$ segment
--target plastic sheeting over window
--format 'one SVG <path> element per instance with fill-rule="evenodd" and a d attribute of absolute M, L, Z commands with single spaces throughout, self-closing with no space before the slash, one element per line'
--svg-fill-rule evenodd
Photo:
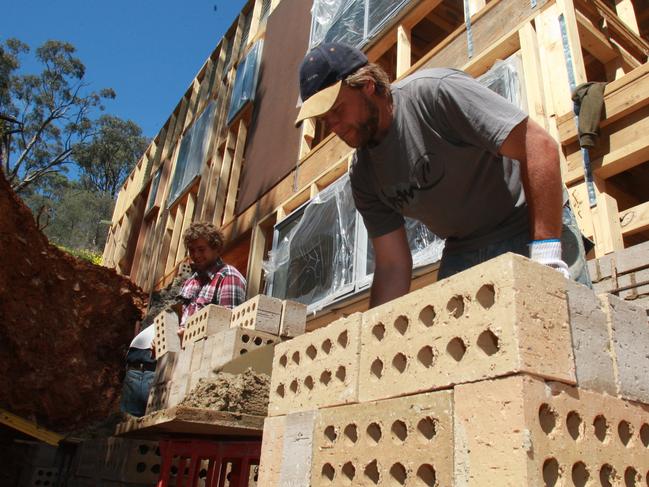
<path fill-rule="evenodd" d="M 205 159 L 211 138 L 214 113 L 215 109 L 215 102 L 210 102 L 203 112 L 194 123 L 186 132 L 182 139 L 176 164 L 168 200 L 169 207 L 200 172 L 201 167 Z"/>
<path fill-rule="evenodd" d="M 259 67 L 259 61 L 263 43 L 260 39 L 251 49 L 238 66 L 228 113 L 228 125 L 246 103 L 254 99 L 256 89 Z"/>
<path fill-rule="evenodd" d="M 356 213 L 351 194 L 350 180 L 346 177 L 327 188 L 311 200 L 307 205 L 277 226 L 273 248 L 269 255 L 269 260 L 263 264 L 269 278 L 267 282 L 271 283 L 271 295 L 310 304 L 325 300 L 329 301 L 353 287 L 353 266 L 356 231 Z"/>
<path fill-rule="evenodd" d="M 323 42 L 339 42 L 359 47 L 375 36 L 390 19 L 411 0 L 314 0 L 312 10 L 312 28 L 310 46 L 312 47 Z"/>
<path fill-rule="evenodd" d="M 148 199 L 146 207 L 145 212 L 148 212 L 154 205 L 158 190 L 161 177 L 162 170 L 158 168 L 158 170 L 154 176 L 152 181 Z"/>

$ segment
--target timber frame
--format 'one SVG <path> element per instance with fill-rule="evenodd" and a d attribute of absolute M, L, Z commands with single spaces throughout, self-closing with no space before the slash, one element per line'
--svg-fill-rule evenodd
<path fill-rule="evenodd" d="M 595 242 L 594 258 L 649 240 L 649 110 L 649 44 L 647 40 L 649 17 L 634 13 L 634 0 L 607 1 L 601 0 L 466 0 L 469 17 L 451 0 L 412 0 L 365 48 L 370 59 L 383 65 L 394 80 L 425 67 L 441 66 L 458 67 L 477 77 L 489 69 L 495 61 L 520 52 L 528 113 L 560 142 L 563 178 L 583 233 Z M 181 234 L 192 221 L 209 220 L 222 228 L 229 243 L 226 255 L 241 263 L 240 270 L 247 276 L 249 297 L 263 291 L 262 263 L 270 247 L 273 225 L 348 171 L 352 150 L 317 124 L 304 123 L 296 167 L 245 211 L 234 213 L 252 109 L 249 105 L 228 125 L 225 119 L 236 70 L 236 62 L 256 40 L 264 37 L 263 9 L 272 12 L 280 0 L 250 0 L 202 68 L 122 187 L 118 197 L 103 258 L 104 264 L 128 276 L 147 291 L 167 286 L 186 257 Z M 590 152 L 595 204 L 589 202 L 581 150 L 578 145 L 566 57 L 568 53 L 575 85 L 589 81 L 607 81 L 599 144 Z M 211 99 L 216 102 L 212 141 L 202 171 L 170 208 L 165 207 L 181 136 Z M 330 307 L 311 319 L 310 328 L 318 327 L 342 315 L 367 308 L 366 295 Z M 435 264 L 416 275 L 413 288 L 435 281 Z M 149 193 L 155 177 L 160 181 L 154 200 Z"/>

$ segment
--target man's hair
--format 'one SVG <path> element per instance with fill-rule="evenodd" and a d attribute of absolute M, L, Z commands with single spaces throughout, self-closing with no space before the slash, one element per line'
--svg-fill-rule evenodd
<path fill-rule="evenodd" d="M 216 250 L 221 251 L 224 245 L 224 235 L 216 226 L 208 222 L 194 222 L 185 230 L 183 237 L 186 248 L 190 243 L 202 238 L 206 240 L 210 247 Z"/>
<path fill-rule="evenodd" d="M 377 95 L 381 96 L 385 96 L 390 93 L 390 81 L 388 75 L 382 67 L 374 63 L 368 63 L 360 68 L 344 79 L 345 84 L 352 88 L 360 88 L 365 85 L 368 81 L 373 81 L 375 85 Z"/>

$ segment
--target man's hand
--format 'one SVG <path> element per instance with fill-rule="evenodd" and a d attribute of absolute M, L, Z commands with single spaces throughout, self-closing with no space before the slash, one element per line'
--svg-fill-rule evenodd
<path fill-rule="evenodd" d="M 561 273 L 566 279 L 570 279 L 570 275 L 568 265 L 561 259 L 561 243 L 559 239 L 549 239 L 547 240 L 541 240 L 533 241 L 530 245 L 530 258 L 535 261 L 553 268 Z"/>
<path fill-rule="evenodd" d="M 182 328 L 178 328 L 177 333 L 180 340 L 181 345 L 182 347 L 184 333 L 185 329 L 183 326 Z"/>
<path fill-rule="evenodd" d="M 370 299 L 370 308 L 374 307 L 404 295 L 409 292 L 412 272 L 412 258 L 404 226 L 394 231 L 379 237 L 372 239 L 375 255 L 375 268 Z"/>

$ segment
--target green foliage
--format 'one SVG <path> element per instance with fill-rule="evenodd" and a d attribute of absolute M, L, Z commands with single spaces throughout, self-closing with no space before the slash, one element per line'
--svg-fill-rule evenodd
<path fill-rule="evenodd" d="M 115 198 L 121 185 L 138 159 L 145 151 L 149 142 L 142 134 L 141 128 L 135 123 L 130 120 L 126 121 L 112 115 L 103 115 L 97 122 L 97 133 L 91 142 L 80 144 L 75 148 L 73 156 L 76 162 L 81 169 L 81 183 L 85 189 L 98 191 L 110 194 L 112 198 Z"/>
<path fill-rule="evenodd" d="M 86 249 L 75 249 L 64 247 L 66 246 L 57 245 L 58 248 L 80 259 L 86 260 L 96 265 L 101 265 L 102 258 L 102 254 L 98 252 Z"/>
<path fill-rule="evenodd" d="M 0 120 L 2 120 L 0 144 L 0 153 L 3 170 L 13 189 L 19 193 L 46 175 L 65 171 L 65 166 L 72 162 L 70 157 L 76 145 L 88 141 L 95 134 L 95 122 L 92 118 L 95 109 L 103 110 L 102 101 L 116 97 L 113 89 L 104 89 L 97 92 L 87 91 L 87 85 L 84 81 L 85 65 L 75 56 L 76 48 L 69 43 L 51 40 L 46 42 L 35 51 L 36 58 L 44 68 L 39 74 L 18 74 L 21 56 L 30 50 L 27 45 L 15 39 L 8 39 L 0 48 Z"/>

